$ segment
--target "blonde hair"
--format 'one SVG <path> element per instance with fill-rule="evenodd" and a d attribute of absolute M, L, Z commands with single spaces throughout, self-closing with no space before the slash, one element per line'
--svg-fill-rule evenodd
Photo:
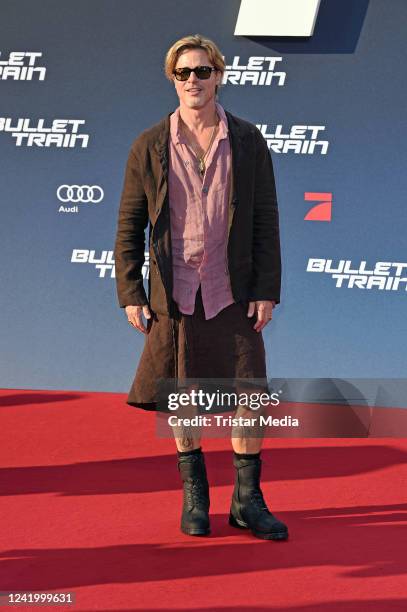
<path fill-rule="evenodd" d="M 211 40 L 199 34 L 185 36 L 175 42 L 170 48 L 166 54 L 164 68 L 166 77 L 172 82 L 173 80 L 173 72 L 181 53 L 189 49 L 202 49 L 207 52 L 209 59 L 213 66 L 223 74 L 226 68 L 223 57 L 217 45 Z M 218 92 L 218 86 L 216 86 L 215 91 Z"/>

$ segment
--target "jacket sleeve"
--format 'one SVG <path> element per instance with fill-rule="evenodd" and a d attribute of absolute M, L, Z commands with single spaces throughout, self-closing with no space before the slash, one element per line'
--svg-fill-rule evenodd
<path fill-rule="evenodd" d="M 118 217 L 116 238 L 114 252 L 117 295 L 120 307 L 124 307 L 128 305 L 144 305 L 149 303 L 143 286 L 142 267 L 144 263 L 145 239 L 145 229 L 148 223 L 148 204 L 142 181 L 140 163 L 134 145 L 130 149 L 125 170 L 124 183 L 120 201 Z"/>
<path fill-rule="evenodd" d="M 279 217 L 273 166 L 271 156 L 267 144 L 260 131 L 256 126 L 255 131 L 256 154 L 255 169 L 253 237 L 253 249 L 252 253 L 253 263 L 253 278 L 250 296 L 251 301 L 264 300 L 274 300 L 276 304 L 280 303 L 281 273 L 281 259 L 279 225 Z"/>

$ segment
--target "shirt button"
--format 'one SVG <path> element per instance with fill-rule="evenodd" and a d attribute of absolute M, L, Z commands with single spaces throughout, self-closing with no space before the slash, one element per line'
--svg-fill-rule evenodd
<path fill-rule="evenodd" d="M 208 192 L 208 187 L 203 187 L 202 189 L 203 193 L 207 194 Z"/>

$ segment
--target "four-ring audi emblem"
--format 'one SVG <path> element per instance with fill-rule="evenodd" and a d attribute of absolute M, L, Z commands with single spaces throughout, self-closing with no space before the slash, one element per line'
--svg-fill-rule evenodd
<path fill-rule="evenodd" d="M 71 202 L 76 203 L 81 202 L 85 203 L 89 202 L 94 203 L 98 203 L 104 198 L 104 191 L 100 186 L 94 185 L 60 185 L 57 191 L 57 197 L 62 202 Z"/>

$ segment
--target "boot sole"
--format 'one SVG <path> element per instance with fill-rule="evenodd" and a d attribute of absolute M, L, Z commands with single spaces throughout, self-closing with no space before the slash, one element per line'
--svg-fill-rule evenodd
<path fill-rule="evenodd" d="M 259 532 L 253 529 L 251 529 L 252 534 L 256 537 L 261 539 L 268 540 L 286 540 L 288 537 L 288 532 L 283 532 L 269 533 Z M 245 522 L 235 517 L 230 513 L 229 518 L 229 525 L 233 526 L 233 527 L 241 529 L 250 529 L 249 525 Z"/>
<path fill-rule="evenodd" d="M 181 530 L 184 534 L 188 535 L 197 536 L 202 536 L 210 534 L 211 532 L 209 528 L 205 530 L 206 529 L 185 529 L 181 526 Z"/>

